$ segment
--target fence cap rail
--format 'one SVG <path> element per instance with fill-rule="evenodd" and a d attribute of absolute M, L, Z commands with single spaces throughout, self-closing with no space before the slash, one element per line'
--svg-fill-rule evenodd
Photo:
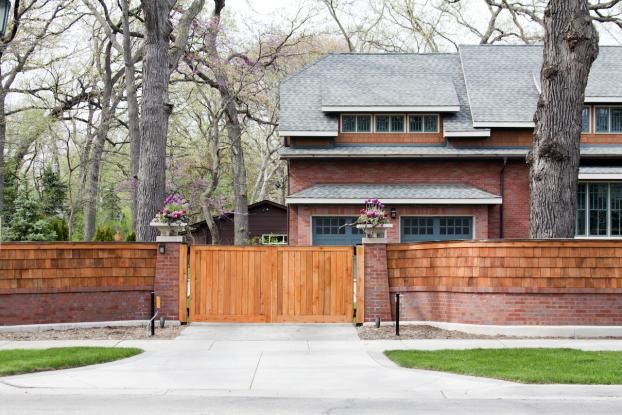
<path fill-rule="evenodd" d="M 20 242 L 0 242 L 0 249 L 120 249 L 124 248 L 135 249 L 157 249 L 158 243 L 142 242 L 75 242 L 71 241 L 37 242 Z"/>

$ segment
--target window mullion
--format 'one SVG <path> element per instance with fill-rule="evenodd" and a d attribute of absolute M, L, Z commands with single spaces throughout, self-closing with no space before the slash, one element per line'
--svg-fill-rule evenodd
<path fill-rule="evenodd" d="M 608 188 L 607 207 L 607 236 L 611 238 L 611 183 L 608 183 L 607 188 Z"/>

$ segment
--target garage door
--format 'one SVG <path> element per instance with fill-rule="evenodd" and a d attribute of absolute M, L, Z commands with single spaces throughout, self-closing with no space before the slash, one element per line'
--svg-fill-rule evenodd
<path fill-rule="evenodd" d="M 360 244 L 362 242 L 363 232 L 353 226 L 348 226 L 356 221 L 357 217 L 327 216 L 317 216 L 312 218 L 312 225 L 313 245 L 332 245 L 343 246 Z"/>
<path fill-rule="evenodd" d="M 446 240 L 462 240 L 473 239 L 473 217 L 467 217 L 454 216 L 444 217 L 436 217 L 423 216 L 419 217 L 401 217 L 401 242 L 431 241 Z"/>

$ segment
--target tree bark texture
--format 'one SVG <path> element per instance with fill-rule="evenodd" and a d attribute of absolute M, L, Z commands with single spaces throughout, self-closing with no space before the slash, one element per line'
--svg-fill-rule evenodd
<path fill-rule="evenodd" d="M 144 16 L 144 27 L 143 89 L 140 128 L 142 135 L 140 149 L 140 157 L 138 173 L 136 237 L 138 241 L 154 241 L 157 231 L 148 225 L 160 208 L 165 195 L 165 164 L 168 123 L 171 107 L 169 100 L 169 39 L 172 29 L 169 19 L 172 3 L 168 0 L 141 0 Z"/>
<path fill-rule="evenodd" d="M 591 21 L 586 0 L 550 0 L 545 12 L 544 22 L 545 36 L 541 74 L 541 91 L 534 118 L 535 124 L 533 146 L 528 156 L 530 189 L 529 216 L 529 234 L 531 238 L 573 238 L 575 234 L 575 222 L 577 198 L 577 184 L 580 154 L 581 113 L 584 103 L 585 90 L 591 66 L 598 53 L 598 35 Z"/>
<path fill-rule="evenodd" d="M 242 141 L 242 132 L 234 96 L 229 86 L 229 80 L 223 62 L 218 53 L 216 40 L 220 29 L 221 12 L 225 5 L 225 0 L 214 0 L 215 7 L 209 29 L 209 37 L 206 42 L 206 47 L 209 65 L 213 72 L 219 93 L 225 107 L 225 124 L 231 148 L 231 164 L 234 198 L 234 245 L 240 245 L 249 244 L 248 213 L 247 178 Z"/>
<path fill-rule="evenodd" d="M 132 50 L 129 19 L 129 0 L 121 0 L 122 12 L 123 44 L 122 42 L 125 68 L 126 88 L 126 97 L 128 109 L 128 133 L 130 144 L 130 165 L 131 175 L 130 180 L 132 204 L 132 225 L 135 229 L 136 224 L 137 206 L 137 180 L 139 165 L 141 136 L 135 72 L 135 68 L 132 54 Z"/>

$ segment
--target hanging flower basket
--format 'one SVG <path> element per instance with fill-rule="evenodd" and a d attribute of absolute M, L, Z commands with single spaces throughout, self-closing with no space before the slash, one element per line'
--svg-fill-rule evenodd
<path fill-rule="evenodd" d="M 363 243 L 387 243 L 387 237 L 386 233 L 388 229 L 393 227 L 393 225 L 389 223 L 384 209 L 384 205 L 379 199 L 368 199 L 365 203 L 365 207 L 360 210 L 360 214 L 356 222 L 356 227 L 363 230 L 366 236 L 363 240 Z"/>

